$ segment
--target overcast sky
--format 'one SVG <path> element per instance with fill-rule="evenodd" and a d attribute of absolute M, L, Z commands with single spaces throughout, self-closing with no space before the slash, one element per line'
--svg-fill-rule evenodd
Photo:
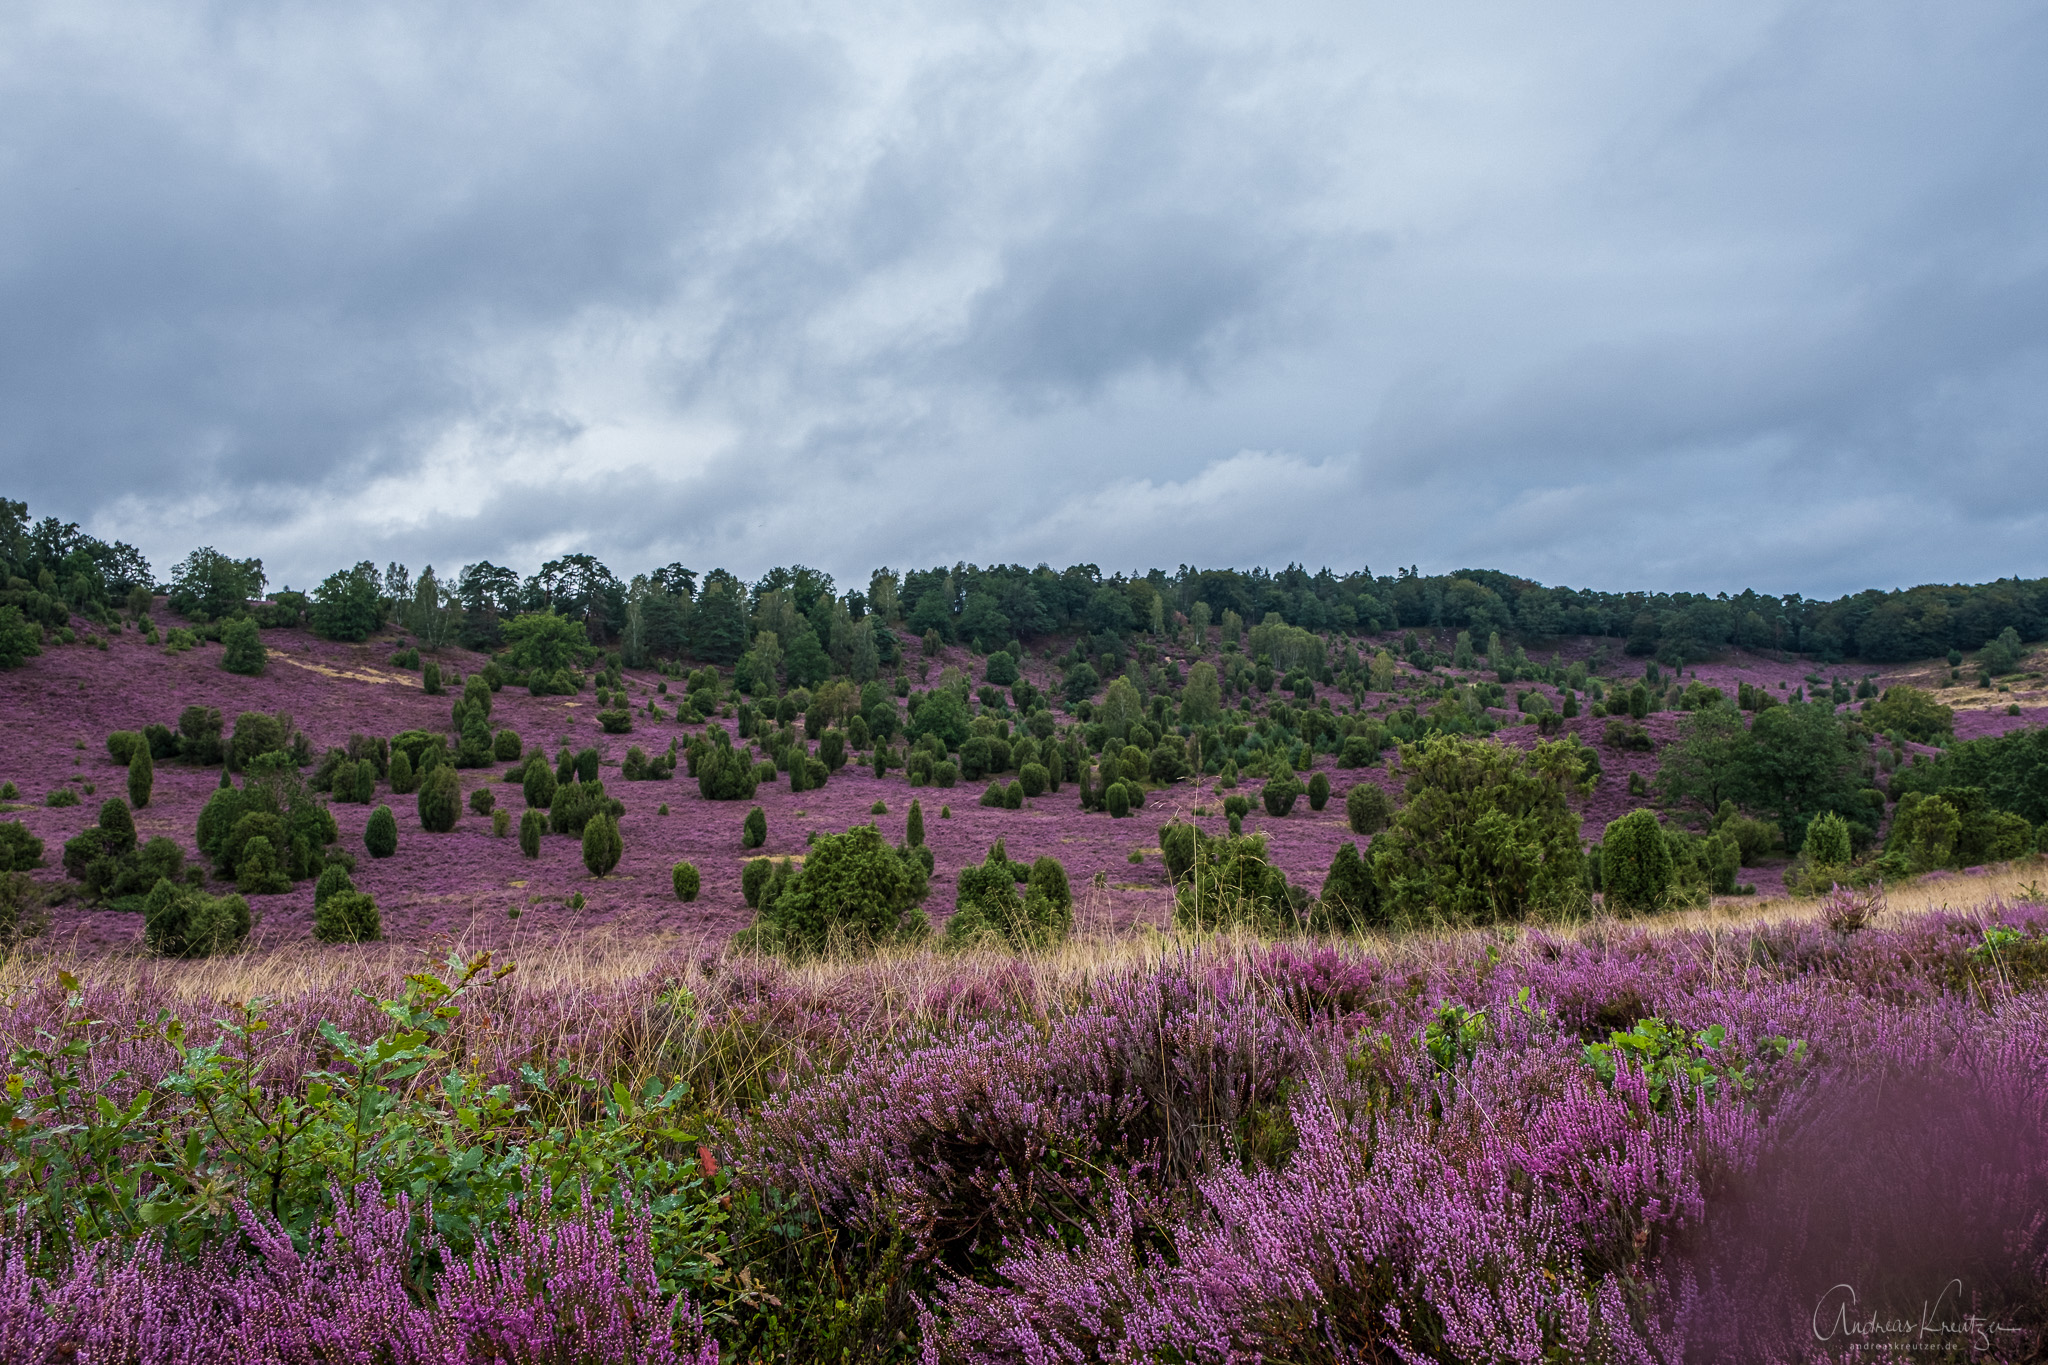
<path fill-rule="evenodd" d="M 264 559 L 273 583 L 303 587 L 355 559 L 517 566 L 583 548 L 624 574 L 672 560 L 744 574 L 799 560 L 863 584 L 869 568 L 967 560 L 1148 565 L 1485 566 L 1570 585 L 1808 592 L 2048 574 L 2048 7 L 2020 4 L 985 4 L 131 5 L 22 0 L 0 12 L 0 492 L 142 547 L 162 572 L 198 543 Z"/>

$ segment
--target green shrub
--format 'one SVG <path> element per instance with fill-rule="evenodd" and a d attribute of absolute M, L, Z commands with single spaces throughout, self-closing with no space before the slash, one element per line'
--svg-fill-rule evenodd
<path fill-rule="evenodd" d="M 154 763 L 147 743 L 137 746 L 128 763 L 127 786 L 130 802 L 136 809 L 147 808 L 153 792 Z"/>
<path fill-rule="evenodd" d="M 505 809 L 496 809 L 491 814 L 492 837 L 503 838 L 510 832 L 510 812 Z"/>
<path fill-rule="evenodd" d="M 437 661 L 429 659 L 423 664 L 423 690 L 426 695 L 441 695 L 443 691 L 440 666 Z"/>
<path fill-rule="evenodd" d="M 1024 792 L 1022 786 L 1016 782 L 1011 782 L 1003 788 L 1003 805 L 1006 810 L 1017 810 L 1022 808 L 1024 800 Z"/>
<path fill-rule="evenodd" d="M 1393 816 L 1392 803 L 1385 790 L 1373 783 L 1361 782 L 1351 787 L 1346 794 L 1345 804 L 1347 824 L 1352 833 L 1367 836 L 1372 835 L 1387 827 Z"/>
<path fill-rule="evenodd" d="M 764 845 L 768 833 L 764 811 L 758 805 L 751 808 L 743 822 L 742 837 L 742 847 L 746 849 L 760 848 Z"/>
<path fill-rule="evenodd" d="M 1282 818 L 1289 814 L 1302 791 L 1301 785 L 1290 772 L 1267 780 L 1261 790 L 1260 795 L 1261 802 L 1267 814 L 1275 818 Z"/>
<path fill-rule="evenodd" d="M 417 783 L 412 762 L 405 750 L 399 750 L 392 755 L 389 769 L 390 783 L 393 793 L 397 795 L 412 794 L 416 789 Z"/>
<path fill-rule="evenodd" d="M 1330 795 L 1330 783 L 1327 775 L 1321 772 L 1314 772 L 1307 785 L 1307 793 L 1312 811 L 1319 812 L 1325 809 Z"/>
<path fill-rule="evenodd" d="M 542 836 L 547 830 L 547 819 L 538 808 L 529 808 L 521 816 L 518 834 L 519 848 L 526 858 L 538 858 L 540 851 Z"/>
<path fill-rule="evenodd" d="M 1027 873 L 1025 894 L 1020 897 L 1016 890 L 1018 866 L 1008 861 L 1001 841 L 996 842 L 983 864 L 961 869 L 955 914 L 947 922 L 944 941 L 948 947 L 995 946 L 1016 949 L 1046 948 L 1063 940 L 1072 932 L 1071 894 L 1054 899 L 1048 889 L 1066 890 L 1064 867 L 1059 868 L 1056 877 L 1048 870 L 1035 886 Z"/>
<path fill-rule="evenodd" d="M 375 941 L 381 938 L 381 923 L 377 905 L 371 896 L 351 887 L 334 893 L 325 900 L 316 903 L 314 919 L 314 935 L 317 940 L 327 943 L 349 943 Z"/>
<path fill-rule="evenodd" d="M 1852 860 L 1852 843 L 1850 827 L 1845 819 L 1836 812 L 1829 811 L 1822 814 L 1809 825 L 1800 857 L 1812 868 L 1845 868 Z"/>
<path fill-rule="evenodd" d="M 1035 762 L 1024 764 L 1019 773 L 1019 785 L 1025 797 L 1035 798 L 1043 794 L 1049 788 L 1050 778 L 1048 770 L 1044 765 Z"/>
<path fill-rule="evenodd" d="M 44 841 L 35 835 L 20 821 L 0 822 L 0 873 L 25 871 L 41 866 L 45 848 Z"/>
<path fill-rule="evenodd" d="M 225 648 L 220 667 L 229 672 L 247 676 L 260 676 L 265 670 L 267 659 L 266 651 L 260 639 L 258 624 L 250 618 L 241 618 L 225 622 L 221 631 L 221 641 Z"/>
<path fill-rule="evenodd" d="M 1103 796 L 1104 806 L 1111 818 L 1125 818 L 1131 814 L 1131 804 L 1129 790 L 1123 782 L 1119 781 L 1110 784 Z"/>
<path fill-rule="evenodd" d="M 144 907 L 144 943 L 150 950 L 168 956 L 199 958 L 234 950 L 247 938 L 252 919 L 246 900 L 239 894 L 216 897 L 166 879 L 160 879 L 148 894 Z"/>
<path fill-rule="evenodd" d="M 1340 844 L 1322 886 L 1320 896 L 1311 917 L 1311 928 L 1338 933 L 1355 933 L 1383 925 L 1384 919 L 1378 885 L 1367 862 L 1362 858 L 1355 843 L 1346 841 Z"/>
<path fill-rule="evenodd" d="M 513 730 L 508 728 L 498 730 L 493 740 L 493 755 L 496 760 L 502 762 L 518 761 L 523 753 L 523 743 L 519 735 Z"/>
<path fill-rule="evenodd" d="M 1196 829 L 1188 874 L 1176 884 L 1174 921 L 1177 928 L 1201 931 L 1241 926 L 1266 935 L 1297 933 L 1310 903 L 1306 892 L 1288 884 L 1283 873 L 1269 861 L 1264 835 L 1212 837 Z"/>
<path fill-rule="evenodd" d="M 750 908 L 759 908 L 761 892 L 773 873 L 774 863 L 766 857 L 749 860 L 743 869 L 742 888 L 744 903 Z"/>
<path fill-rule="evenodd" d="M 140 732 L 132 731 L 115 731 L 109 733 L 106 739 L 106 746 L 113 762 L 125 766 L 129 764 L 138 749 L 146 749 L 146 742 Z"/>
<path fill-rule="evenodd" d="M 992 781 L 987 786 L 981 796 L 978 804 L 983 807 L 1002 809 L 1006 805 L 1001 781 Z"/>
<path fill-rule="evenodd" d="M 468 806 L 472 813 L 481 816 L 491 815 L 495 807 L 495 794 L 489 787 L 480 787 L 469 793 Z"/>
<path fill-rule="evenodd" d="M 632 711 L 628 708 L 621 707 L 601 710 L 597 713 L 597 720 L 602 731 L 607 734 L 621 734 L 630 733 L 633 728 Z"/>
<path fill-rule="evenodd" d="M 584 864 L 594 878 L 603 878 L 617 867 L 623 852 L 623 842 L 617 818 L 608 812 L 598 812 L 587 821 L 582 832 L 582 855 Z"/>
<path fill-rule="evenodd" d="M 1408 800 L 1373 844 L 1373 862 L 1392 916 L 1424 922 L 1475 923 L 1523 919 L 1533 910 L 1563 911 L 1583 907 L 1585 894 L 1578 817 L 1568 803 L 1586 790 L 1575 741 L 1540 742 L 1530 751 L 1481 740 L 1447 735 L 1401 746 L 1401 764 Z"/>
<path fill-rule="evenodd" d="M 803 957 L 830 950 L 861 953 L 890 942 L 920 939 L 929 933 L 929 922 L 916 906 L 929 886 L 921 863 L 906 852 L 890 848 L 873 825 L 860 825 L 842 834 L 821 836 L 812 845 L 799 872 L 788 872 L 785 863 L 759 891 L 760 908 L 755 925 L 738 937 L 739 945 Z"/>
<path fill-rule="evenodd" d="M 537 754 L 528 760 L 522 782 L 522 794 L 527 808 L 545 810 L 551 806 L 558 788 L 554 773 L 541 756 Z"/>
<path fill-rule="evenodd" d="M 593 818 L 601 814 L 615 819 L 624 813 L 623 803 L 608 795 L 602 782 L 594 780 L 589 782 L 574 782 L 558 788 L 549 815 L 550 826 L 554 833 L 580 836 Z"/>
<path fill-rule="evenodd" d="M 270 839 L 262 835 L 255 835 L 246 841 L 236 858 L 236 890 L 245 895 L 282 894 L 291 890 L 291 879 L 281 866 L 281 860 Z"/>
<path fill-rule="evenodd" d="M 1651 913 L 1666 909 L 1670 902 L 1674 877 L 1674 861 L 1664 830 L 1652 811 L 1637 809 L 1606 825 L 1600 848 L 1600 882 L 1606 906 L 1621 913 Z"/>
<path fill-rule="evenodd" d="M 444 833 L 454 830 L 460 815 L 460 780 L 451 766 L 437 766 L 428 772 L 420 783 L 416 801 L 416 807 L 421 828 L 427 832 Z"/>
<path fill-rule="evenodd" d="M 689 861 L 677 861 L 672 868 L 672 884 L 675 895 L 681 902 L 692 902 L 697 898 L 700 888 L 700 876 L 697 868 Z"/>
<path fill-rule="evenodd" d="M 110 798 L 102 803 L 97 818 L 97 825 L 104 837 L 108 852 L 116 856 L 134 851 L 137 846 L 137 835 L 132 816 L 126 803 L 119 798 Z"/>
<path fill-rule="evenodd" d="M 913 798 L 907 818 L 905 842 L 908 847 L 921 847 L 925 841 L 924 822 L 920 800 Z"/>
<path fill-rule="evenodd" d="M 934 764 L 932 770 L 932 784 L 941 788 L 953 788 L 959 779 L 959 770 L 952 761 L 941 761 Z"/>
<path fill-rule="evenodd" d="M 80 804 L 80 796 L 76 791 L 68 787 L 60 787 L 47 794 L 44 805 L 51 808 L 73 807 Z"/>
<path fill-rule="evenodd" d="M 395 818 L 389 806 L 380 804 L 371 814 L 365 828 L 365 847 L 372 856 L 380 859 L 392 856 L 397 848 L 397 827 Z"/>

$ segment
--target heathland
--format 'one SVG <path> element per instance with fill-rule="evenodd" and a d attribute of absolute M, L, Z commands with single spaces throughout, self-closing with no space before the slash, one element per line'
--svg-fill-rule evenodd
<path fill-rule="evenodd" d="M 1796 1359 L 1910 1347 L 1920 1357 L 2026 1359 L 2048 1346 L 2048 921 L 2039 848 L 2048 826 L 2048 707 L 2033 641 L 2048 633 L 2048 583 L 2018 581 L 1818 601 L 1558 591 L 1506 576 L 884 569 L 852 593 L 801 567 L 745 582 L 672 566 L 625 581 L 578 555 L 525 579 L 485 563 L 450 580 L 358 564 L 305 593 L 266 591 L 260 564 L 198 550 L 159 585 L 136 556 L 9 505 L 0 629 L 1 1029 L 13 1054 L 1 1143 L 0 1358 L 131 1361 Z"/>

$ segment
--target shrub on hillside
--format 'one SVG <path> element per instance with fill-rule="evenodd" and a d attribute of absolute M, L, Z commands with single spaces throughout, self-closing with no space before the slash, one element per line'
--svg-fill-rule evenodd
<path fill-rule="evenodd" d="M 1533 910 L 1560 910 L 1582 905 L 1584 895 L 1578 818 L 1568 801 L 1585 790 L 1574 740 L 1541 742 L 1530 752 L 1457 736 L 1444 736 L 1401 747 L 1401 770 L 1408 801 L 1373 845 L 1373 862 L 1393 915 L 1434 922 L 1477 923 L 1523 919 Z"/>
<path fill-rule="evenodd" d="M 1393 816 L 1393 804 L 1384 789 L 1370 782 L 1361 782 L 1347 790 L 1345 802 L 1347 825 L 1354 834 L 1369 836 L 1387 827 Z"/>
<path fill-rule="evenodd" d="M 246 939 L 252 923 L 247 901 L 240 895 L 213 896 L 164 878 L 148 893 L 144 906 L 144 943 L 150 950 L 166 956 L 193 958 L 205 957 L 234 950 Z"/>
<path fill-rule="evenodd" d="M 149 748 L 146 743 L 137 746 L 128 763 L 127 784 L 130 804 L 139 809 L 147 807 L 153 794 L 154 764 Z"/>
<path fill-rule="evenodd" d="M 743 822 L 742 837 L 742 847 L 746 849 L 760 848 L 764 845 L 767 835 L 767 827 L 764 813 L 761 807 L 755 805 L 748 813 Z"/>
<path fill-rule="evenodd" d="M 593 877 L 602 879 L 616 868 L 623 854 L 623 840 L 617 818 L 608 811 L 600 811 L 593 814 L 583 828 L 581 842 L 583 862 Z"/>
<path fill-rule="evenodd" d="M 1016 890 L 1018 865 L 1009 862 L 999 839 L 982 865 L 965 867 L 960 874 L 955 914 L 948 921 L 943 940 L 948 947 L 993 946 L 1020 950 L 1048 947 L 1066 939 L 1072 930 L 1071 894 L 1055 899 L 1051 892 L 1066 891 L 1065 869 L 1047 857 L 1039 862 L 1052 862 L 1054 870 L 1033 868 L 1021 897 Z"/>
<path fill-rule="evenodd" d="M 20 821 L 0 822 L 0 873 L 25 871 L 41 866 L 45 847 L 44 841 L 35 835 Z"/>
<path fill-rule="evenodd" d="M 427 832 L 444 833 L 454 830 L 460 815 L 460 781 L 452 766 L 437 766 L 426 774 L 419 785 L 416 807 L 421 828 Z"/>
<path fill-rule="evenodd" d="M 677 898 L 685 903 L 694 901 L 699 893 L 701 882 L 700 875 L 695 865 L 687 861 L 677 861 L 672 868 L 672 887 Z"/>
<path fill-rule="evenodd" d="M 1176 928 L 1199 931 L 1241 927 L 1263 934 L 1281 935 L 1299 932 L 1310 903 L 1306 892 L 1289 884 L 1283 872 L 1268 859 L 1265 835 L 1212 836 L 1195 829 L 1186 874 L 1176 883 L 1174 921 Z"/>
<path fill-rule="evenodd" d="M 550 827 L 554 833 L 580 836 L 594 817 L 604 815 L 615 819 L 624 813 L 624 804 L 608 794 L 601 781 L 594 780 L 587 782 L 574 782 L 558 787 L 549 814 Z"/>
<path fill-rule="evenodd" d="M 1609 908 L 1624 913 L 1650 913 L 1665 910 L 1671 896 L 1674 866 L 1663 828 L 1652 811 L 1635 810 L 1606 825 L 1600 848 L 1600 881 L 1604 902 Z"/>
<path fill-rule="evenodd" d="M 518 833 L 518 843 L 523 856 L 536 859 L 540 853 L 542 838 L 547 829 L 547 818 L 539 808 L 530 808 L 521 815 Z"/>
<path fill-rule="evenodd" d="M 1307 786 L 1307 793 L 1312 811 L 1319 812 L 1326 807 L 1330 794 L 1330 783 L 1327 775 L 1320 771 L 1312 774 Z"/>
<path fill-rule="evenodd" d="M 1311 928 L 1336 933 L 1357 933 L 1384 925 L 1383 905 L 1378 885 L 1369 864 L 1362 858 L 1355 843 L 1346 840 L 1339 845 L 1311 915 Z"/>
<path fill-rule="evenodd" d="M 232 673 L 248 676 L 260 676 L 265 670 L 268 655 L 260 639 L 258 624 L 253 619 L 239 618 L 225 623 L 221 630 L 221 641 L 224 647 L 220 668 Z"/>
<path fill-rule="evenodd" d="M 1267 780 L 1260 791 L 1261 802 L 1268 816 L 1279 818 L 1288 816 L 1302 791 L 1301 784 L 1289 772 Z"/>
<path fill-rule="evenodd" d="M 365 828 L 365 843 L 367 851 L 375 858 L 391 857 L 395 852 L 397 845 L 397 827 L 395 817 L 389 806 L 380 804 L 371 814 Z"/>
<path fill-rule="evenodd" d="M 917 906 L 928 885 L 923 867 L 905 852 L 890 848 L 873 825 L 860 825 L 842 834 L 821 836 L 812 845 L 800 870 L 791 874 L 779 889 L 771 881 L 761 888 L 759 912 L 755 925 L 737 937 L 741 946 L 804 957 L 828 951 L 862 953 L 892 942 L 922 939 L 929 931 L 929 922 Z"/>

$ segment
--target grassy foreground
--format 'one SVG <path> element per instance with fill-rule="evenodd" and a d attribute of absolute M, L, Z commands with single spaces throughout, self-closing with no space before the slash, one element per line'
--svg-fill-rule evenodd
<path fill-rule="evenodd" d="M 23 955 L 0 966 L 0 1034 L 9 1047 L 0 1359 L 292 1361 L 1796 1359 L 1912 1344 L 1915 1358 L 2031 1359 L 2048 1347 L 2048 873 L 2036 859 L 1988 875 L 1915 882 L 1878 907 L 1744 901 L 1657 920 L 1337 942 L 1145 935 L 1083 937 L 1042 956 L 905 954 L 798 966 L 587 935 L 505 964 L 463 949 L 271 950 L 194 962 Z"/>

